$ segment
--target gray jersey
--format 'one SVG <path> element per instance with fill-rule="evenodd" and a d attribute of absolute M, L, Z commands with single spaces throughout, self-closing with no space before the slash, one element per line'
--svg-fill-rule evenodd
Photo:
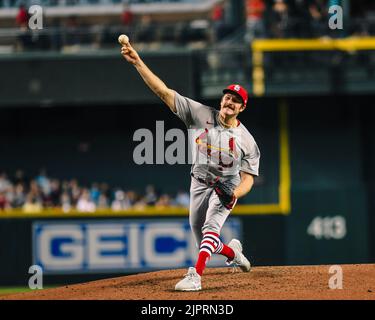
<path fill-rule="evenodd" d="M 238 122 L 238 127 L 229 129 L 223 127 L 218 120 L 219 114 L 218 110 L 182 96 L 176 92 L 175 97 L 176 114 L 185 124 L 189 130 L 190 145 L 192 153 L 192 174 L 207 181 L 214 180 L 217 176 L 233 182 L 236 186 L 240 181 L 239 171 L 242 171 L 258 177 L 260 152 L 256 143 L 253 137 L 242 123 Z"/>

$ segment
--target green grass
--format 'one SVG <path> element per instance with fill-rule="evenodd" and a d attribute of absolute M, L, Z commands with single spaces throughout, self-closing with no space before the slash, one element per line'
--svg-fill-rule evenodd
<path fill-rule="evenodd" d="M 25 292 L 33 291 L 35 290 L 32 290 L 28 287 L 0 287 L 0 295 L 13 294 Z M 52 286 L 45 286 L 47 287 L 43 287 L 43 289 L 49 289 L 54 287 Z"/>

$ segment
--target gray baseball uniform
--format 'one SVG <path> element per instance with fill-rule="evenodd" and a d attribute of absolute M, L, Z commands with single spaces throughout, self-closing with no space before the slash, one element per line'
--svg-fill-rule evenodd
<path fill-rule="evenodd" d="M 188 98 L 182 96 L 176 92 L 175 97 L 176 115 L 184 122 L 188 129 L 192 158 L 190 198 L 190 210 L 189 221 L 198 246 L 201 241 L 204 233 L 210 231 L 219 234 L 230 212 L 220 201 L 211 184 L 218 178 L 230 185 L 234 189 L 240 182 L 240 170 L 258 177 L 260 153 L 255 140 L 242 123 L 238 122 L 238 127 L 229 129 L 223 127 L 218 120 L 219 111 Z"/>

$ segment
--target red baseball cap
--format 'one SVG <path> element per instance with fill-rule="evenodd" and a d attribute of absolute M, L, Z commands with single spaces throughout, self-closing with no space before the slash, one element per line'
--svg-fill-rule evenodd
<path fill-rule="evenodd" d="M 247 104 L 248 98 L 248 94 L 247 92 L 241 85 L 237 84 L 231 84 L 223 90 L 223 92 L 224 94 L 230 92 L 228 93 L 233 93 L 237 95 L 242 99 L 244 106 L 248 105 Z"/>

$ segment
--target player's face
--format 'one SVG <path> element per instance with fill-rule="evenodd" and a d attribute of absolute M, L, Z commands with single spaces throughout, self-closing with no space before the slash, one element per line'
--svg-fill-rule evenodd
<path fill-rule="evenodd" d="M 229 93 L 226 93 L 222 98 L 220 106 L 220 113 L 224 116 L 232 116 L 230 117 L 236 116 L 241 112 L 243 111 L 244 107 L 242 103 L 242 101 L 237 95 Z"/>

